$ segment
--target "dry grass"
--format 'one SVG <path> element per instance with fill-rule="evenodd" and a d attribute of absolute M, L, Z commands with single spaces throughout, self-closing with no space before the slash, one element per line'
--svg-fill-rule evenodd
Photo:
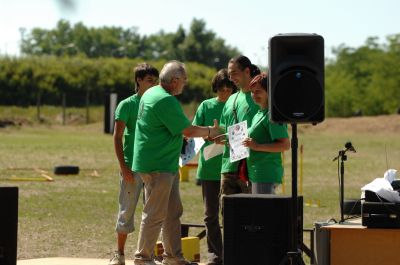
<path fill-rule="evenodd" d="M 113 149 L 111 136 L 102 134 L 102 123 L 88 125 L 72 126 L 47 125 L 12 127 L 0 130 L 0 186 L 18 186 L 20 190 L 19 213 L 18 259 L 58 256 L 108 258 L 115 248 L 115 235 L 114 228 L 117 211 L 118 179 L 117 173 L 118 169 Z M 331 161 L 347 140 L 351 140 L 357 150 L 355 154 L 349 153 L 345 168 L 345 198 L 356 198 L 360 197 L 360 188 L 377 177 L 381 177 L 387 168 L 385 150 L 386 145 L 389 167 L 400 170 L 400 115 L 368 117 L 342 119 L 328 119 L 323 123 L 316 126 L 299 125 L 299 144 L 304 145 L 302 191 L 305 202 L 320 201 L 320 207 L 304 206 L 304 227 L 312 227 L 314 222 L 340 217 L 339 210 L 337 164 Z M 192 174 L 191 182 L 181 183 L 181 192 L 184 204 L 184 215 L 182 220 L 186 222 L 202 223 L 203 215 L 200 187 L 195 185 Z M 81 173 L 77 176 L 52 176 L 53 167 L 62 164 L 80 165 Z M 55 181 L 51 182 L 14 182 L 7 180 L 10 176 L 25 177 L 38 177 L 41 173 L 36 168 L 48 171 Z M 290 194 L 291 167 L 290 152 L 285 155 L 286 194 Z M 137 231 L 128 240 L 126 253 L 131 257 L 136 245 Z M 206 253 L 205 240 L 201 240 L 201 253 L 204 259 Z M 95 169 L 99 176 L 92 176 Z M 140 219 L 136 217 L 136 227 Z M 192 234 L 196 234 L 199 230 L 193 230 Z M 141 213 L 141 204 L 137 211 Z"/>

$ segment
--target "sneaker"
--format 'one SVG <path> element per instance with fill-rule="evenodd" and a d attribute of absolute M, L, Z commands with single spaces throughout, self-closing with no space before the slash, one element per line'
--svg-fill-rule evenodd
<path fill-rule="evenodd" d="M 110 259 L 109 265 L 125 265 L 125 257 L 122 253 L 121 255 L 117 250 L 116 252 L 115 250 L 114 255 L 112 259 Z"/>
<path fill-rule="evenodd" d="M 162 265 L 197 265 L 197 263 L 191 262 L 183 258 L 164 258 L 162 262 Z"/>
<path fill-rule="evenodd" d="M 162 263 L 156 260 L 146 261 L 136 260 L 135 262 L 134 260 L 134 265 L 162 265 Z"/>

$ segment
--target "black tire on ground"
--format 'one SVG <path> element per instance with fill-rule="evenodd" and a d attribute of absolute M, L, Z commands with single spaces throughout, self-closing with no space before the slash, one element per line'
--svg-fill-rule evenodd
<path fill-rule="evenodd" d="M 77 166 L 63 165 L 65 166 L 55 166 L 54 169 L 54 174 L 57 175 L 74 175 L 79 174 L 79 167 Z"/>

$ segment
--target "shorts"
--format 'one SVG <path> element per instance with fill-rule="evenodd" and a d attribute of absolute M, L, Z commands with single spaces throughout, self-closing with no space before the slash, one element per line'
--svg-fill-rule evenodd
<path fill-rule="evenodd" d="M 116 225 L 116 229 L 117 233 L 121 233 L 126 234 L 131 233 L 135 230 L 134 223 L 134 216 L 138 201 L 143 187 L 143 183 L 141 178 L 138 174 L 134 174 L 134 182 L 127 182 L 121 175 L 120 182 L 119 205 L 119 211 Z"/>

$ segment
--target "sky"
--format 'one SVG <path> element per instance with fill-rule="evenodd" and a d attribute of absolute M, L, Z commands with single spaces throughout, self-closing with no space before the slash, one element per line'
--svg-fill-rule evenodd
<path fill-rule="evenodd" d="M 342 44 L 355 48 L 363 45 L 368 37 L 378 37 L 381 43 L 385 42 L 387 36 L 400 33 L 400 0 L 274 0 L 138 0 L 0 0 L 0 55 L 19 55 L 19 46 L 22 33 L 27 34 L 34 27 L 52 29 L 60 19 L 66 19 L 72 24 L 80 22 L 89 27 L 112 26 L 119 26 L 125 28 L 136 27 L 141 35 L 149 35 L 163 30 L 167 32 L 175 32 L 180 24 L 188 31 L 192 18 L 203 19 L 206 23 L 206 28 L 215 32 L 217 36 L 223 38 L 228 45 L 236 47 L 254 63 L 265 67 L 268 63 L 267 55 L 269 38 L 280 33 L 317 33 L 325 38 L 325 57 L 332 57 L 332 48 L 337 47 Z M 73 2 L 73 7 L 64 4 Z"/>

